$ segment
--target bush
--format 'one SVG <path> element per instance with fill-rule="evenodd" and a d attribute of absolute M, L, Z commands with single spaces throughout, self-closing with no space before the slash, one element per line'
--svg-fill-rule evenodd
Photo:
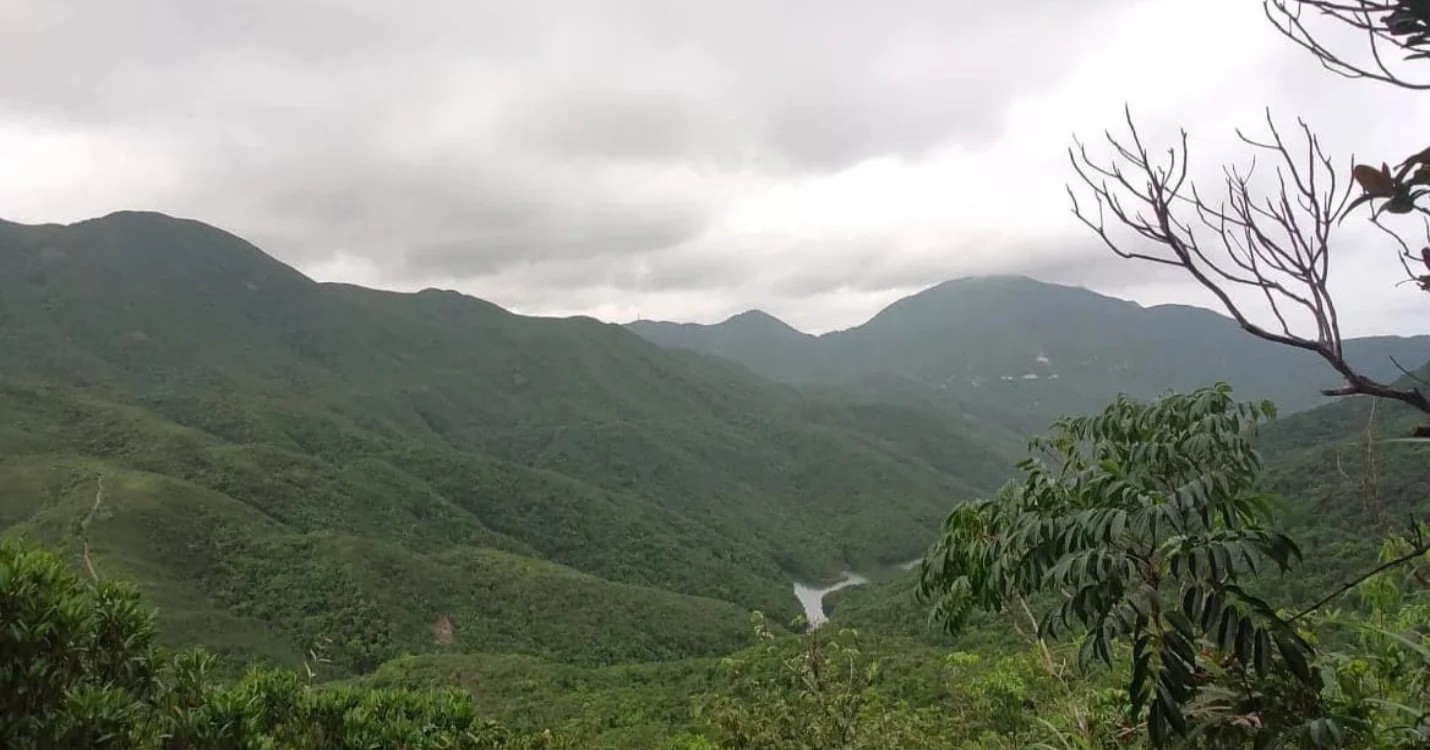
<path fill-rule="evenodd" d="M 74 574 L 59 557 L 12 540 L 0 540 L 0 685 L 0 746 L 9 750 L 115 749 L 120 750 L 297 750 L 379 748 L 489 750 L 560 748 L 568 744 L 547 732 L 521 737 L 494 723 L 480 720 L 469 696 L 460 691 L 431 691 L 310 685 L 293 672 L 253 669 L 234 685 L 213 680 L 214 656 L 195 650 L 164 659 L 156 651 L 152 616 L 132 587 L 108 581 L 91 581 Z"/>

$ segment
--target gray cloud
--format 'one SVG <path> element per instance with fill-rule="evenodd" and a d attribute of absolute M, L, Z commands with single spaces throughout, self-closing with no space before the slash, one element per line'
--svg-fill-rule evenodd
<path fill-rule="evenodd" d="M 173 0 L 10 0 L 0 6 L 0 28 L 17 29 L 0 48 L 0 150 L 26 151 L 30 142 L 63 135 L 74 184 L 0 195 L 35 220 L 60 220 L 122 207 L 158 209 L 202 219 L 244 235 L 286 261 L 375 284 L 456 286 L 532 312 L 585 307 L 617 316 L 629 308 L 656 305 L 669 317 L 808 305 L 811 328 L 850 324 L 888 296 L 967 273 L 1018 272 L 1115 291 L 1174 283 L 1154 268 L 1115 260 L 1063 215 L 1060 141 L 1028 144 L 1029 182 L 1044 191 L 1000 224 L 988 215 L 1025 197 L 990 203 L 982 174 L 962 174 L 947 154 L 1020 153 L 1008 133 L 1074 129 L 1061 109 L 1015 118 L 1013 108 L 1058 92 L 1078 65 L 1100 54 L 1108 25 L 1142 5 L 1129 0 L 869 3 L 852 0 L 764 0 L 511 3 L 497 0 L 246 0 L 224 4 Z M 1321 73 L 1289 49 L 1258 63 L 1268 85 L 1244 98 L 1224 90 L 1217 106 L 1183 109 L 1194 128 L 1254 123 L 1266 91 L 1277 102 L 1339 114 L 1324 98 Z M 849 175 L 872 160 L 901 165 L 889 186 Z M 1177 82 L 1136 78 L 1130 70 L 1126 98 L 1162 95 Z M 906 207 L 953 188 L 946 217 Z M 1348 141 L 1354 134 L 1338 116 L 1330 131 Z M 1374 94 L 1356 95 L 1355 107 L 1373 110 Z"/>
<path fill-rule="evenodd" d="M 301 258 L 356 251 L 399 273 L 481 274 L 523 257 L 644 250 L 689 240 L 705 219 L 693 196 L 627 199 L 600 174 L 614 163 L 824 171 L 880 154 L 916 153 L 950 137 L 987 138 L 996 133 L 999 107 L 1011 94 L 1046 81 L 1038 67 L 1057 58 L 1062 24 L 1078 16 L 1047 0 L 1018 0 L 999 12 L 954 10 L 934 1 L 881 7 L 852 2 L 747 2 L 672 5 L 664 2 L 525 4 L 444 1 L 409 4 L 268 0 L 223 4 L 167 0 L 28 0 L 5 10 L 8 28 L 27 28 L 0 50 L 0 102 L 14 115 L 102 131 L 138 131 L 172 145 L 185 190 L 171 201 L 194 212 L 239 223 L 234 229 L 284 242 L 279 251 Z M 1022 18 L 1025 43 L 1044 48 L 1037 66 L 1019 59 L 1011 40 L 989 41 L 995 26 Z M 383 241 L 354 249 L 354 234 Z M 650 176 L 625 170 L 637 182 Z"/>

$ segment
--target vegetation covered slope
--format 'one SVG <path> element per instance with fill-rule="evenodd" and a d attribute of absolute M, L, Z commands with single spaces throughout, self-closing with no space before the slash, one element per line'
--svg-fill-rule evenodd
<path fill-rule="evenodd" d="M 1306 573 L 1286 585 L 1308 592 L 1318 591 L 1375 562 L 1375 549 L 1365 542 L 1405 530 L 1412 522 L 1430 520 L 1430 441 L 1406 439 L 1413 428 L 1426 422 L 1423 415 L 1397 402 L 1357 396 L 1283 419 L 1266 430 L 1260 445 L 1267 461 L 1269 483 L 1287 500 L 1287 527 L 1303 540 L 1308 561 Z M 1414 377 L 1430 377 L 1430 368 L 1423 368 Z"/>
<path fill-rule="evenodd" d="M 629 327 L 662 346 L 690 349 L 733 359 L 768 377 L 791 383 L 838 383 L 886 393 L 893 379 L 937 393 L 969 410 L 970 404 L 995 403 L 1021 431 L 1038 430 L 1051 418 L 1096 409 L 1120 393 L 1146 398 L 1171 390 L 1187 390 L 1221 380 L 1231 383 L 1242 398 L 1273 399 L 1287 412 L 1324 404 L 1318 389 L 1336 385 L 1335 377 L 1310 354 L 1247 337 L 1230 319 L 1202 308 L 1168 305 L 1149 308 L 1082 289 L 1039 282 L 1021 277 L 972 277 L 946 282 L 892 304 L 863 325 L 819 336 L 798 333 L 768 315 L 747 313 L 715 326 L 639 321 Z M 1391 356 L 1407 366 L 1418 366 L 1430 358 L 1430 337 L 1376 337 L 1347 341 L 1348 356 L 1373 377 L 1392 379 L 1398 374 Z"/>
<path fill-rule="evenodd" d="M 1223 556 L 1224 546 L 1285 539 L 1271 528 L 1233 526 L 1197 504 L 1263 497 L 1243 430 L 1203 434 L 1199 394 L 1166 401 L 1174 412 L 1152 419 L 1114 419 L 1129 409 L 1159 408 L 1119 403 L 1094 420 L 1069 423 L 1099 449 L 1117 439 L 1123 462 L 1111 458 L 1011 490 L 1040 493 L 1039 506 L 994 522 L 1123 526 L 1113 533 L 979 534 L 964 538 L 972 545 L 1038 544 L 1056 559 L 1021 569 L 1018 555 L 937 553 L 923 574 L 995 580 L 1005 570 L 1019 577 L 976 601 L 990 611 L 969 634 L 947 641 L 900 637 L 901 622 L 864 607 L 848 612 L 865 621 L 862 637 L 847 629 L 843 603 L 833 626 L 797 639 L 772 633 L 754 616 L 756 646 L 735 649 L 726 657 L 611 666 L 575 665 L 533 656 L 439 653 L 395 659 L 360 680 L 319 686 L 297 674 L 259 669 L 236 681 L 215 680 L 202 652 L 170 659 L 151 647 L 152 626 L 127 587 L 106 576 L 96 581 L 45 553 L 0 538 L 0 677 L 19 687 L 0 702 L 0 738 L 7 747 L 557 747 L 697 749 L 731 748 L 888 750 L 955 747 L 986 750 L 1025 748 L 1279 747 L 1402 750 L 1425 747 L 1430 651 L 1425 650 L 1423 574 L 1398 540 L 1385 548 L 1411 566 L 1384 571 L 1342 599 L 1360 612 L 1317 611 L 1288 622 L 1264 605 L 1245 610 L 1251 590 L 1270 589 L 1278 602 L 1287 600 L 1286 577 L 1254 563 L 1260 553 Z M 1025 610 L 1004 598 L 1067 582 L 1076 593 L 1063 606 L 1150 611 L 1150 616 L 1102 618 L 1087 640 L 1062 626 L 1040 641 L 1029 624 L 1013 629 Z M 1159 491 L 1119 491 L 1125 482 L 1182 481 L 1151 466 L 1156 461 L 1189 462 L 1187 491 L 1164 503 Z M 1206 459 L 1231 450 L 1239 477 Z M 1032 611 L 1055 612 L 1060 597 L 1030 599 Z M 1131 546 L 1148 534 L 1162 534 L 1154 552 Z M 1190 513 L 1216 527 L 1188 535 Z M 1161 554 L 1203 559 L 1201 564 L 1156 561 Z M 1143 585 L 1127 587 L 1118 577 L 1148 576 Z M 1430 539 L 1412 538 L 1422 562 Z M 1128 551 L 1147 566 L 1116 563 Z M 1149 524 L 1148 513 L 1173 521 Z"/>
<path fill-rule="evenodd" d="M 1413 520 L 1430 520 L 1430 441 L 1405 440 L 1412 428 L 1425 422 L 1423 415 L 1400 403 L 1357 396 L 1286 416 L 1261 426 L 1255 444 L 1265 463 L 1264 485 L 1281 499 L 1280 516 L 1286 530 L 1301 542 L 1304 561 L 1297 575 L 1276 579 L 1278 595 L 1304 606 L 1345 580 L 1375 565 L 1379 546 L 1371 541 L 1405 531 Z M 825 598 L 835 626 L 909 637 L 931 644 L 980 650 L 1015 635 L 1006 618 L 969 629 L 956 639 L 930 624 L 927 607 L 915 601 L 916 574 L 909 573 L 860 587 L 844 589 Z M 1430 368 L 1424 368 L 1412 377 L 1430 381 Z M 1404 378 L 1402 384 L 1413 385 L 1413 378 Z"/>
<path fill-rule="evenodd" d="M 978 440 L 921 411 L 807 395 L 697 355 L 665 351 L 617 327 L 586 319 L 531 319 L 452 292 L 393 293 L 313 282 L 238 238 L 199 223 L 143 213 L 122 213 L 70 226 L 0 224 L 0 524 L 77 550 L 88 535 L 96 564 L 135 575 L 178 629 L 217 646 L 287 659 L 325 638 L 344 665 L 360 671 L 400 652 L 437 649 L 431 627 L 445 614 L 455 622 L 455 648 L 511 650 L 590 663 L 720 652 L 745 633 L 743 612 L 756 607 L 786 617 L 796 611 L 786 575 L 821 575 L 851 564 L 903 559 L 918 551 L 948 502 L 996 486 L 1007 462 Z"/>

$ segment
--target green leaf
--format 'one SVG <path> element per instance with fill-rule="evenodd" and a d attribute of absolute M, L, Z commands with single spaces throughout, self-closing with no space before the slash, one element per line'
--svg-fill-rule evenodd
<path fill-rule="evenodd" d="M 1151 652 L 1147 649 L 1149 638 L 1145 634 L 1137 639 L 1134 646 L 1134 654 L 1132 675 L 1129 687 L 1129 696 L 1131 704 L 1131 714 L 1134 719 L 1138 716 L 1148 697 L 1147 688 L 1147 682 L 1150 672 L 1150 666 Z"/>
<path fill-rule="evenodd" d="M 1424 668 L 1430 669 L 1430 648 L 1423 643 L 1413 640 L 1404 634 L 1384 629 L 1370 624 L 1361 623 L 1357 625 L 1362 629 L 1372 631 L 1396 641 L 1422 658 Z"/>
<path fill-rule="evenodd" d="M 1207 593 L 1204 599 L 1202 612 L 1200 614 L 1200 626 L 1203 631 L 1210 631 L 1218 616 L 1221 612 L 1222 598 L 1221 593 L 1213 589 Z"/>
<path fill-rule="evenodd" d="M 1250 618 L 1241 618 L 1235 641 L 1235 656 L 1241 663 L 1249 665 L 1252 661 L 1252 653 L 1254 633 L 1255 628 Z"/>
<path fill-rule="evenodd" d="M 1239 615 L 1234 606 L 1227 605 L 1222 612 L 1217 634 L 1217 644 L 1220 649 L 1228 651 L 1231 647 L 1240 619 Z"/>
<path fill-rule="evenodd" d="M 1276 643 L 1279 652 L 1294 676 L 1304 684 L 1313 684 L 1313 678 L 1305 654 L 1302 649 L 1299 640 L 1282 634 L 1277 634 Z"/>
<path fill-rule="evenodd" d="M 1271 647 L 1271 638 L 1264 629 L 1258 629 L 1255 634 L 1253 653 L 1253 660 L 1256 671 L 1263 676 L 1268 674 L 1270 669 Z"/>
<path fill-rule="evenodd" d="M 1180 611 L 1173 609 L 1169 609 L 1164 612 L 1165 618 L 1176 628 L 1177 632 L 1187 639 L 1195 639 L 1197 635 L 1196 629 L 1192 622 Z"/>
<path fill-rule="evenodd" d="M 1200 618 L 1201 610 L 1202 590 L 1197 587 L 1189 587 L 1183 596 L 1182 605 L 1182 613 L 1189 618 L 1196 617 Z"/>

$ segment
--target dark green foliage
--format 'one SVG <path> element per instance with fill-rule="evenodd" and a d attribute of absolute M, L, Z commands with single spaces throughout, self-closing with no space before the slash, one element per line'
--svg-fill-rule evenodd
<path fill-rule="evenodd" d="M 495 750 L 502 748 L 555 748 L 563 745 L 548 733 L 522 737 L 480 717 L 464 693 L 341 686 L 314 689 L 290 672 L 252 670 L 234 685 L 214 681 L 212 656 L 192 651 L 162 662 L 153 644 L 153 621 L 130 586 L 81 579 L 56 556 L 8 541 L 0 543 L 0 704 L 0 746 L 12 750 L 228 750 L 327 750 L 333 748 L 383 748 Z"/>
<path fill-rule="evenodd" d="M 731 694 L 715 698 L 700 714 L 721 748 L 784 750 L 800 748 L 826 748 L 844 750 L 873 750 L 936 747 L 947 739 L 941 736 L 937 715 L 903 708 L 874 686 L 878 678 L 878 665 L 864 657 L 857 645 L 845 638 L 808 636 L 795 653 L 787 655 L 771 644 L 752 661 L 732 658 L 726 665 L 733 682 Z M 757 617 L 756 633 L 763 642 L 774 639 Z"/>
<path fill-rule="evenodd" d="M 80 579 L 54 556 L 0 541 L 0 686 L 0 747 L 24 750 L 31 748 L 87 748 L 128 747 L 124 740 L 140 721 L 135 705 L 156 690 L 154 630 L 148 613 L 141 608 L 133 587 L 111 582 L 92 584 Z"/>
<path fill-rule="evenodd" d="M 1309 602 L 1351 574 L 1369 568 L 1376 563 L 1377 545 L 1370 543 L 1406 526 L 1411 519 L 1430 519 L 1430 442 L 1404 440 L 1413 427 L 1424 422 L 1423 414 L 1401 404 L 1354 396 L 1314 410 L 1281 419 L 1264 431 L 1257 445 L 1267 459 L 1267 483 L 1289 500 L 1283 527 L 1301 541 L 1307 559 L 1300 575 L 1278 583 L 1292 599 Z"/>
<path fill-rule="evenodd" d="M 187 653 L 174 662 L 170 673 L 173 684 L 157 697 L 154 709 L 159 726 L 159 749 L 176 750 L 183 748 L 354 748 L 413 748 L 486 750 L 572 747 L 547 733 L 521 736 L 478 716 L 471 699 L 460 691 L 379 689 L 344 686 L 310 688 L 292 672 L 250 672 L 232 686 L 213 685 L 208 675 L 208 656 Z"/>
<path fill-rule="evenodd" d="M 810 750 L 817 748 L 965 748 L 969 750 L 1020 750 L 1073 737 L 1084 747 L 1130 747 L 1119 692 L 1100 680 L 1065 680 L 1064 652 L 1015 648 L 1006 654 L 951 652 L 902 639 L 881 638 L 846 629 L 830 633 L 827 628 L 796 638 L 772 638 L 756 619 L 760 644 L 723 662 L 724 678 L 716 693 L 697 702 L 697 719 L 709 744 L 696 747 Z"/>
<path fill-rule="evenodd" d="M 1262 463 L 1253 448 L 1251 431 L 1260 419 L 1275 416 L 1270 404 L 1236 404 L 1225 384 L 1182 395 L 1168 395 L 1151 404 L 1120 399 L 1100 415 L 1061 420 L 1050 435 L 1032 442 L 1038 454 L 1020 464 L 1026 479 L 1010 485 L 994 499 L 965 504 L 950 514 L 942 537 L 923 564 L 921 593 L 935 601 L 935 616 L 956 629 L 973 607 L 995 612 L 1016 598 L 1054 589 L 1066 595 L 1040 624 L 1043 634 L 1085 632 L 1079 660 L 1112 663 L 1116 641 L 1130 645 L 1132 669 L 1128 690 L 1134 717 L 1146 708 L 1151 739 L 1159 746 L 1188 731 L 1186 711 L 1214 668 L 1235 670 L 1264 680 L 1283 670 L 1310 686 L 1310 645 L 1264 601 L 1248 592 L 1243 583 L 1265 566 L 1285 572 L 1301 555 L 1292 539 L 1266 526 L 1274 500 L 1257 486 Z M 1209 645 L 1218 656 L 1212 659 L 1203 650 Z"/>
<path fill-rule="evenodd" d="M 581 738 L 583 747 L 628 750 L 632 748 L 664 748 L 668 738 L 693 729 L 691 706 L 696 697 L 721 688 L 722 682 L 716 659 L 687 659 L 596 668 L 581 667 L 517 655 L 472 654 L 468 655 L 426 655 L 394 660 L 360 681 L 364 685 L 388 687 L 456 686 L 469 693 L 482 713 L 517 731 L 534 732 L 548 728 L 563 735 Z"/>

